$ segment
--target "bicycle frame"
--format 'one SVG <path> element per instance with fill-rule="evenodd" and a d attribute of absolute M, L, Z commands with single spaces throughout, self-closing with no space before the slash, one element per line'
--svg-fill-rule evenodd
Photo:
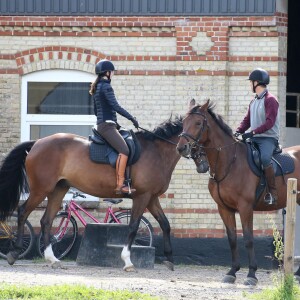
<path fill-rule="evenodd" d="M 109 205 L 106 211 L 106 214 L 104 218 L 103 222 L 101 222 L 93 216 L 87 211 L 79 205 L 72 199 L 67 205 L 68 206 L 67 210 L 68 214 L 68 220 L 73 212 L 84 226 L 88 225 L 87 224 L 87 223 L 83 217 L 82 217 L 78 211 L 80 211 L 84 213 L 85 214 L 96 223 L 107 223 L 109 219 L 109 215 L 116 223 L 120 223 L 120 222 L 116 217 L 111 205 Z"/>
<path fill-rule="evenodd" d="M 7 235 L 5 236 L 1 236 L 0 239 L 5 239 L 13 237 L 13 234 L 12 234 L 10 226 L 8 226 L 3 220 L 2 222 L 1 220 L 0 225 L 3 229 Z"/>
<path fill-rule="evenodd" d="M 73 212 L 85 228 L 88 222 L 83 218 L 79 212 L 80 211 L 87 215 L 88 217 L 96 223 L 107 223 L 109 219 L 109 215 L 116 223 L 120 223 L 120 222 L 116 217 L 111 205 L 108 206 L 103 222 L 101 222 L 93 216 L 87 211 L 78 204 L 72 199 L 71 199 L 64 204 L 64 209 L 62 209 L 68 213 L 68 217 L 64 226 L 61 224 L 65 221 L 62 219 L 58 227 L 58 230 L 63 229 L 59 232 L 55 232 L 54 237 L 59 241 L 65 234 L 72 214 Z"/>

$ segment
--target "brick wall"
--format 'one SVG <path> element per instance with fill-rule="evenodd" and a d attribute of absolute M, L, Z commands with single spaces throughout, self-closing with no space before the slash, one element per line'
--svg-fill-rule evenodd
<path fill-rule="evenodd" d="M 233 128 L 237 126 L 245 113 L 252 95 L 248 83 L 245 79 L 251 70 L 256 67 L 262 67 L 270 71 L 271 79 L 270 90 L 278 97 L 281 107 L 285 107 L 287 14 L 278 13 L 274 16 L 262 17 L 192 17 L 188 18 L 170 17 L 7 17 L 0 17 L 0 125 L 1 133 L 0 137 L 1 155 L 3 156 L 20 141 L 21 122 L 20 117 L 21 94 L 20 87 L 23 75 L 42 70 L 60 69 L 77 70 L 93 73 L 95 62 L 99 59 L 106 57 L 114 61 L 118 71 L 114 80 L 113 85 L 121 103 L 137 116 L 143 128 L 151 128 L 168 118 L 172 114 L 182 114 L 186 112 L 188 100 L 194 97 L 200 103 L 209 97 L 217 103 L 217 110 Z M 207 188 L 208 176 L 196 174 L 194 163 L 181 158 L 174 172 L 171 183 L 166 195 L 162 195 L 161 203 L 170 221 L 173 234 L 178 237 L 223 237 L 225 233 L 223 224 L 218 214 L 216 205 L 209 194 Z M 270 235 L 272 230 L 271 222 L 266 221 L 265 213 L 255 213 L 255 235 Z M 270 214 L 281 229 L 281 213 L 271 212 Z M 38 225 L 41 210 L 31 216 L 31 220 Z M 281 125 L 285 124 L 285 110 L 281 109 Z M 127 120 L 122 119 L 121 124 L 128 125 Z M 238 221 L 239 232 L 241 227 Z"/>

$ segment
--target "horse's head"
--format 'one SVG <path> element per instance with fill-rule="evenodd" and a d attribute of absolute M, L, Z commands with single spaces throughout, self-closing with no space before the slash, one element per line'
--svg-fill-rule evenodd
<path fill-rule="evenodd" d="M 205 104 L 201 106 L 195 104 L 195 99 L 191 99 L 189 107 L 189 110 L 186 116 L 183 120 L 183 132 L 179 135 L 180 139 L 177 145 L 177 150 L 180 155 L 186 157 L 192 157 L 192 151 L 198 147 L 199 147 L 199 144 L 203 144 L 207 139 L 208 124 L 207 123 L 207 111 L 209 103 L 209 99 Z"/>

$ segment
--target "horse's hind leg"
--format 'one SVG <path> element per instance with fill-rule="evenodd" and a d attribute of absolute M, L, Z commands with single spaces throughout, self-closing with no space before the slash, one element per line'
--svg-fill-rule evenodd
<path fill-rule="evenodd" d="M 236 279 L 236 272 L 239 271 L 240 267 L 240 262 L 237 244 L 236 224 L 235 213 L 235 212 L 229 210 L 219 205 L 218 206 L 219 213 L 225 225 L 228 239 L 231 251 L 232 257 L 232 266 L 230 270 L 226 274 L 222 281 L 226 283 L 234 283 Z"/>
<path fill-rule="evenodd" d="M 163 232 L 164 251 L 165 257 L 166 255 L 167 260 L 163 262 L 170 270 L 174 271 L 174 263 L 172 249 L 170 237 L 170 232 L 171 230 L 169 222 L 167 218 L 164 213 L 159 201 L 158 197 L 156 197 L 152 199 L 147 207 L 150 212 L 153 216 L 158 222 Z"/>
<path fill-rule="evenodd" d="M 54 219 L 61 206 L 62 201 L 64 196 L 70 187 L 58 183 L 53 192 L 47 195 L 48 200 L 46 209 L 43 216 L 40 221 L 41 225 L 41 230 L 43 234 L 43 239 L 45 247 L 44 255 L 45 259 L 51 263 L 52 267 L 61 267 L 60 261 L 56 258 L 53 252 L 52 247 L 50 240 L 50 232 L 52 225 Z"/>
<path fill-rule="evenodd" d="M 24 225 L 30 213 L 44 200 L 45 196 L 37 194 L 31 193 L 29 197 L 18 209 L 18 221 L 17 238 L 14 244 L 13 243 L 13 248 L 7 255 L 7 260 L 10 265 L 13 265 L 18 258 L 21 251 L 23 245 Z"/>

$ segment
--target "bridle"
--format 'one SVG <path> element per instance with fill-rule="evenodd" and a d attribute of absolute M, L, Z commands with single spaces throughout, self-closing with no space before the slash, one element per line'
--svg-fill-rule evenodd
<path fill-rule="evenodd" d="M 204 131 L 208 129 L 206 114 L 201 112 L 192 112 L 188 115 L 194 114 L 202 116 L 204 119 L 203 123 L 198 134 L 197 134 L 196 138 L 189 134 L 183 131 L 179 136 L 185 138 L 189 146 L 189 155 L 185 157 L 187 158 L 196 158 L 196 157 L 191 155 L 191 150 L 196 147 L 199 148 L 199 142 L 201 139 L 204 132 Z M 194 152 L 197 153 L 197 152 L 198 151 Z M 192 140 L 193 142 L 190 141 Z M 201 154 L 203 153 L 202 151 Z M 201 149 L 201 146 L 200 147 Z"/>
<path fill-rule="evenodd" d="M 202 116 L 204 119 L 203 124 L 200 129 L 199 132 L 195 138 L 191 135 L 183 131 L 178 137 L 182 137 L 186 139 L 189 146 L 189 155 L 185 156 L 187 158 L 197 159 L 201 156 L 206 155 L 205 149 L 213 149 L 217 151 L 218 151 L 217 160 L 216 158 L 214 169 L 216 171 L 219 160 L 219 156 L 222 149 L 229 147 L 233 145 L 237 145 L 238 141 L 237 140 L 230 144 L 219 147 L 206 147 L 199 143 L 202 137 L 204 132 L 209 129 L 209 127 L 207 121 L 206 114 L 201 112 L 190 112 L 189 115 L 194 114 Z M 233 158 L 230 163 L 224 175 L 221 179 L 216 179 L 215 172 L 211 173 L 210 174 L 210 178 L 219 183 L 225 179 L 229 173 L 232 165 L 236 159 L 236 151 L 237 147 L 235 147 L 235 150 Z M 192 149 L 195 149 L 199 148 L 192 154 L 191 155 Z M 192 140 L 193 142 L 190 141 Z"/>

